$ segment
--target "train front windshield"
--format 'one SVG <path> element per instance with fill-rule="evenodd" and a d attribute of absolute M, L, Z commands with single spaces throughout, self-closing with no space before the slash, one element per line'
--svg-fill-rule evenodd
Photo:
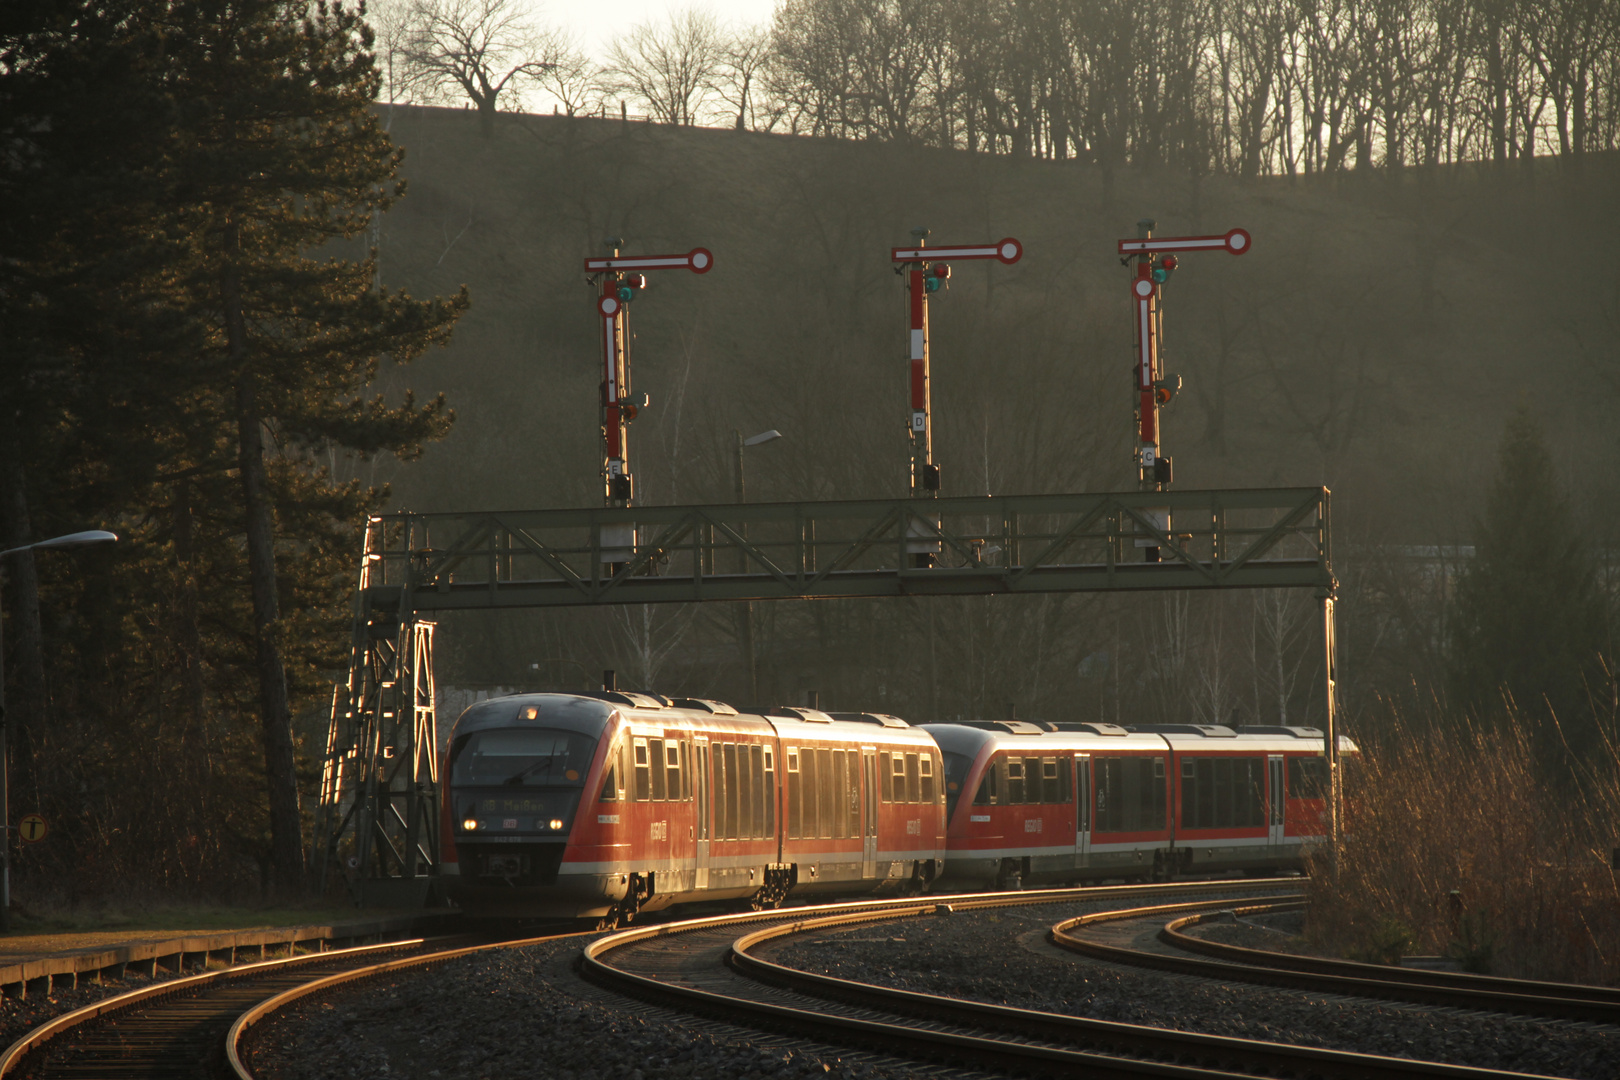
<path fill-rule="evenodd" d="M 596 747 L 596 739 L 579 733 L 548 729 L 511 728 L 487 730 L 470 734 L 454 755 L 451 772 L 452 784 L 457 787 L 578 788 L 582 786 Z"/>

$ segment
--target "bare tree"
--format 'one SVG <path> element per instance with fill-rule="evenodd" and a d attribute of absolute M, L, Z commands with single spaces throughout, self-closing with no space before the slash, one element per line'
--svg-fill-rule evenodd
<path fill-rule="evenodd" d="M 565 116 L 588 115 L 594 111 L 601 94 L 601 72 L 579 47 L 575 40 L 556 30 L 542 32 L 542 54 L 548 63 L 535 79 L 537 86 L 555 100 Z"/>
<path fill-rule="evenodd" d="M 715 92 L 723 102 L 736 111 L 735 129 L 770 131 L 781 117 L 783 106 L 769 99 L 762 110 L 760 100 L 763 92 L 764 72 L 774 58 L 770 30 L 762 25 L 740 29 L 722 46 L 722 62 L 713 84 Z"/>
<path fill-rule="evenodd" d="M 703 8 L 692 8 L 670 15 L 665 23 L 648 22 L 640 24 L 612 44 L 602 86 L 610 92 L 629 97 L 644 105 L 653 118 L 664 123 L 689 126 L 699 121 L 725 65 L 725 40 L 715 16 Z"/>
<path fill-rule="evenodd" d="M 404 46 L 405 66 L 412 84 L 427 100 L 452 99 L 464 93 L 477 108 L 483 135 L 492 135 L 499 96 L 522 80 L 536 78 L 555 62 L 544 53 L 554 39 L 536 28 L 515 0 L 415 0 L 410 12 Z"/>

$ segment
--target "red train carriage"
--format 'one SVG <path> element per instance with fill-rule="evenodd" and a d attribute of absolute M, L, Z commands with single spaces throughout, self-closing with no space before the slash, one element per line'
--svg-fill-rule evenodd
<path fill-rule="evenodd" d="M 595 695 L 533 694 L 480 703 L 463 714 L 452 733 L 444 804 L 444 877 L 449 895 L 469 911 L 498 916 L 621 916 L 693 901 L 749 898 L 763 906 L 797 893 L 853 895 L 931 881 L 943 864 L 944 804 L 938 750 L 927 736 L 897 721 L 855 724 L 812 710 L 780 710 L 771 716 L 743 715 L 724 703 L 606 691 Z"/>
<path fill-rule="evenodd" d="M 1224 727 L 1169 725 L 1131 730 L 1108 724 L 1041 725 L 1009 722 L 972 725 L 925 725 L 945 754 L 949 821 L 945 888 L 1013 887 L 1118 877 L 1166 878 L 1177 872 L 1271 871 L 1298 868 L 1305 844 L 1321 838 L 1325 779 L 1320 731 L 1304 728 L 1249 728 L 1240 733 Z M 1346 739 L 1340 750 L 1355 751 Z"/>

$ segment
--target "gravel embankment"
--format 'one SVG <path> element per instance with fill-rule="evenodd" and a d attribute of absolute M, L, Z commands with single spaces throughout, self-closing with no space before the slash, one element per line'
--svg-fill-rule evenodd
<path fill-rule="evenodd" d="M 1046 929 L 1063 918 L 1082 913 L 1086 907 L 1049 905 L 1021 910 L 969 913 L 857 928 L 809 940 L 794 940 L 769 952 L 772 960 L 803 969 L 887 986 L 1108 1020 L 1311 1046 L 1374 1053 L 1589 1080 L 1609 1080 L 1620 1075 L 1620 1030 L 1556 1021 L 1542 1021 L 1393 1003 L 1366 1003 L 1343 998 L 1173 977 L 1098 963 L 1053 948 L 1044 942 Z M 1259 947 L 1266 932 L 1252 929 L 1233 942 Z M 1218 930 L 1214 936 L 1226 939 L 1240 936 Z"/>
<path fill-rule="evenodd" d="M 582 939 L 478 954 L 385 983 L 375 982 L 300 1004 L 265 1024 L 253 1038 L 253 1067 L 260 1080 L 340 1080 L 383 1077 L 413 1080 L 537 1080 L 715 1080 L 798 1080 L 807 1076 L 827 1080 L 912 1080 L 923 1075 L 901 1067 L 874 1067 L 860 1059 L 752 1045 L 761 1036 L 700 1024 L 693 1028 L 636 1014 L 647 1010 L 617 1004 L 573 973 Z"/>
<path fill-rule="evenodd" d="M 620 1001 L 581 981 L 574 968 L 582 938 L 519 950 L 490 952 L 303 1003 L 262 1027 L 254 1039 L 254 1067 L 262 1080 L 344 1080 L 351 1077 L 478 1080 L 543 1077 L 555 1080 L 850 1077 L 904 1080 L 929 1074 L 860 1056 L 790 1051 L 764 1036 L 697 1021 L 689 1026 L 665 1013 Z M 1102 905 L 1095 903 L 927 917 L 894 924 L 869 925 L 776 947 L 772 958 L 807 969 L 879 984 L 1111 1020 L 1592 1080 L 1620 1076 L 1620 1034 L 1612 1029 L 1335 998 L 1169 977 L 1094 963 L 1047 947 L 1043 935 L 1052 922 Z M 1285 935 L 1232 927 L 1214 935 L 1275 938 Z"/>

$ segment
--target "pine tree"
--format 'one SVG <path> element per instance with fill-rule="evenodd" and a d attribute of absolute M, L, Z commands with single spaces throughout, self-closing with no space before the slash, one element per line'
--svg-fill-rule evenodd
<path fill-rule="evenodd" d="M 287 551 L 331 546 L 289 527 L 295 518 L 333 521 L 364 510 L 366 497 L 357 487 L 338 489 L 312 466 L 308 452 L 333 446 L 366 455 L 387 451 L 409 457 L 446 431 L 451 418 L 442 395 L 419 407 L 409 392 L 398 405 L 359 397 L 385 355 L 401 363 L 446 338 L 467 297 L 422 302 L 373 286 L 373 262 L 318 257 L 317 248 L 362 234 L 372 214 L 386 209 L 405 189 L 395 176 L 403 153 L 391 144 L 369 109 L 380 83 L 361 14 L 333 5 L 285 0 L 186 0 L 171 7 L 170 59 L 178 117 L 170 142 L 171 209 L 195 244 L 185 268 L 189 310 L 208 335 L 193 372 L 197 385 L 212 397 L 210 412 L 230 429 L 239 479 L 274 872 L 283 891 L 301 890 L 303 877 L 300 809 L 286 659 L 292 615 L 283 612 L 293 590 L 277 568 Z"/>
<path fill-rule="evenodd" d="M 1587 686 L 1601 675 L 1600 659 L 1607 648 L 1606 613 L 1582 530 L 1562 489 L 1539 426 L 1527 409 L 1521 409 L 1506 425 L 1483 517 L 1475 525 L 1475 555 L 1457 583 L 1452 621 L 1451 680 L 1454 700 L 1476 716 L 1513 715 L 1536 724 L 1555 717 L 1572 747 L 1579 749 L 1591 735 L 1592 716 Z M 1550 753 L 1559 741 L 1549 725 L 1541 729 L 1544 749 Z"/>

